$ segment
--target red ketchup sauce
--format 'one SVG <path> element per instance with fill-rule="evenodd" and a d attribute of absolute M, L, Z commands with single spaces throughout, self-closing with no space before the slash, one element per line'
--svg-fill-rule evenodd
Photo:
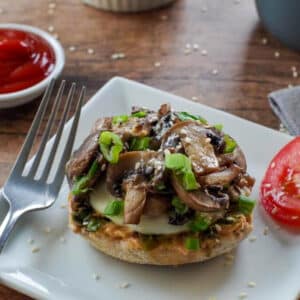
<path fill-rule="evenodd" d="M 42 38 L 32 33 L 11 29 L 0 29 L 0 94 L 19 91 L 32 86 L 46 78 L 53 70 L 55 62 L 55 55 L 53 50 L 49 44 Z"/>

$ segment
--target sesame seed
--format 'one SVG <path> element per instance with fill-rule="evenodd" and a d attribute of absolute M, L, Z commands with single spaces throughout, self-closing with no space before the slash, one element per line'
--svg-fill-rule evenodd
<path fill-rule="evenodd" d="M 263 233 L 264 235 L 268 235 L 269 231 L 269 227 L 267 226 L 266 225 L 263 231 Z"/>
<path fill-rule="evenodd" d="M 55 26 L 51 25 L 48 27 L 48 31 L 52 33 L 53 31 L 54 33 L 54 27 Z"/>
<path fill-rule="evenodd" d="M 247 286 L 252 288 L 256 286 L 256 283 L 252 281 L 249 281 L 247 285 L 249 285 Z"/>
<path fill-rule="evenodd" d="M 69 49 L 70 52 L 74 52 L 76 49 L 76 47 L 74 46 L 70 46 Z"/>
<path fill-rule="evenodd" d="M 119 286 L 119 288 L 120 288 L 124 289 L 129 287 L 131 285 L 127 282 L 123 282 L 125 283 L 121 283 Z"/>
<path fill-rule="evenodd" d="M 202 14 L 203 13 L 207 12 L 207 10 L 208 10 L 206 6 L 203 6 L 201 9 Z"/>
<path fill-rule="evenodd" d="M 185 46 L 186 49 L 191 49 L 191 44 L 187 43 Z"/>
<path fill-rule="evenodd" d="M 252 242 L 256 241 L 257 237 L 256 239 L 256 236 L 253 236 L 248 239 L 251 243 Z"/>
<path fill-rule="evenodd" d="M 292 216 L 291 219 L 294 220 L 298 220 L 299 218 L 299 216 Z"/>
<path fill-rule="evenodd" d="M 196 43 L 194 43 L 193 46 L 194 51 L 197 51 L 199 49 L 199 45 Z"/>
<path fill-rule="evenodd" d="M 165 155 L 169 155 L 170 153 L 171 152 L 167 149 L 165 149 L 164 152 Z"/>
<path fill-rule="evenodd" d="M 215 230 L 216 228 L 217 232 L 220 232 L 222 229 L 220 225 L 219 224 L 215 224 Z"/>
<path fill-rule="evenodd" d="M 213 69 L 212 72 L 213 75 L 218 75 L 219 71 L 217 69 Z"/>
<path fill-rule="evenodd" d="M 125 58 L 125 54 L 123 53 L 115 53 L 111 55 L 111 59 L 113 60 L 117 60 L 120 59 Z"/>
<path fill-rule="evenodd" d="M 189 49 L 185 49 L 184 52 L 185 55 L 189 55 L 191 52 L 191 50 Z"/>
<path fill-rule="evenodd" d="M 50 3 L 49 3 L 48 7 L 51 9 L 55 9 L 56 7 L 56 3 L 52 3 L 54 2 Z"/>
<path fill-rule="evenodd" d="M 160 67 L 161 65 L 161 63 L 159 62 L 155 62 L 154 65 L 156 67 Z"/>
<path fill-rule="evenodd" d="M 211 141 L 211 138 L 205 138 L 205 142 L 208 143 L 212 142 Z"/>
<path fill-rule="evenodd" d="M 67 208 L 67 205 L 66 204 L 63 204 L 59 207 L 63 209 Z"/>
<path fill-rule="evenodd" d="M 87 53 L 91 55 L 92 54 L 94 54 L 94 49 L 90 48 L 88 48 L 87 51 Z"/>
<path fill-rule="evenodd" d="M 273 168 L 271 169 L 275 168 L 276 165 L 275 162 L 272 162 L 270 166 L 270 168 Z"/>
<path fill-rule="evenodd" d="M 106 167 L 106 164 L 103 164 L 101 167 L 101 171 L 105 171 Z"/>
<path fill-rule="evenodd" d="M 31 250 L 32 253 L 36 253 L 40 251 L 40 248 L 38 247 L 33 247 Z"/>
<path fill-rule="evenodd" d="M 279 58 L 280 56 L 280 54 L 277 50 L 274 54 L 275 58 Z"/>
<path fill-rule="evenodd" d="M 98 281 L 100 279 L 100 275 L 96 273 L 95 272 L 92 276 L 94 280 Z"/>
<path fill-rule="evenodd" d="M 296 71 L 293 72 L 293 77 L 296 78 L 298 77 L 298 72 Z"/>
<path fill-rule="evenodd" d="M 185 142 L 190 144 L 192 141 L 193 140 L 189 137 L 186 137 L 185 140 Z"/>
<path fill-rule="evenodd" d="M 203 49 L 201 52 L 202 57 L 203 56 L 206 56 L 208 54 L 207 50 Z"/>
<path fill-rule="evenodd" d="M 239 299 L 246 299 L 248 297 L 247 293 L 243 292 L 239 294 Z"/>
<path fill-rule="evenodd" d="M 266 45 L 268 43 L 268 39 L 266 38 L 262 38 L 261 42 L 262 42 L 263 45 Z"/>
<path fill-rule="evenodd" d="M 60 238 L 60 242 L 63 243 L 65 243 L 66 240 L 64 236 L 61 236 Z"/>
<path fill-rule="evenodd" d="M 193 96 L 191 99 L 195 101 L 199 99 L 198 98 L 197 96 Z"/>
<path fill-rule="evenodd" d="M 268 188 L 272 186 L 270 183 L 266 183 L 265 182 L 264 187 Z"/>
<path fill-rule="evenodd" d="M 167 15 L 163 15 L 159 18 L 163 21 L 164 21 L 168 20 L 168 16 Z"/>
<path fill-rule="evenodd" d="M 31 245 L 34 244 L 34 239 L 30 238 L 26 241 Z"/>
<path fill-rule="evenodd" d="M 49 233 L 53 230 L 51 228 L 47 226 L 47 227 L 44 228 L 44 232 L 47 233 Z"/>
<path fill-rule="evenodd" d="M 187 133 L 186 129 L 181 129 L 180 132 L 180 134 L 186 135 Z"/>
<path fill-rule="evenodd" d="M 292 66 L 291 69 L 294 73 L 295 70 L 296 72 L 297 70 L 296 66 Z"/>
<path fill-rule="evenodd" d="M 139 163 L 138 161 L 135 165 L 135 170 L 139 169 L 141 165 L 140 161 Z"/>

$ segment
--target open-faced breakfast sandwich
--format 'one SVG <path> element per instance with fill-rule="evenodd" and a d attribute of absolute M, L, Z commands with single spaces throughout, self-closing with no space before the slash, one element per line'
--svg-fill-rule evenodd
<path fill-rule="evenodd" d="M 203 261 L 229 251 L 236 247 L 252 230 L 252 212 L 255 202 L 249 198 L 254 180 L 247 172 L 246 160 L 241 149 L 233 138 L 223 132 L 221 125 L 210 125 L 202 117 L 184 112 L 172 111 L 169 104 L 163 104 L 157 112 L 134 106 L 130 115 L 125 115 L 101 118 L 97 121 L 89 135 L 67 164 L 66 170 L 71 189 L 69 197 L 69 218 L 72 229 L 86 238 L 98 249 L 107 254 L 126 261 L 143 264 L 174 265 Z"/>

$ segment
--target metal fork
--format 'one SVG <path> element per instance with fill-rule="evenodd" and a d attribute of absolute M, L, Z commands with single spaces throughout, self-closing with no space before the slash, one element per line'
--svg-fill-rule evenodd
<path fill-rule="evenodd" d="M 49 184 L 48 180 L 57 149 L 60 143 L 61 137 L 75 93 L 76 86 L 74 82 L 69 91 L 62 115 L 51 150 L 40 177 L 36 178 L 38 168 L 40 164 L 44 151 L 46 145 L 63 97 L 65 86 L 65 81 L 62 82 L 57 93 L 53 107 L 43 134 L 39 148 L 34 158 L 28 173 L 24 175 L 24 168 L 42 120 L 45 114 L 49 101 L 53 94 L 54 80 L 52 80 L 44 95 L 33 122 L 13 168 L 2 190 L 2 195 L 9 204 L 9 209 L 5 218 L 0 227 L 0 254 L 12 230 L 18 219 L 26 212 L 48 208 L 54 203 L 57 197 L 64 178 L 64 167 L 71 153 L 76 133 L 83 100 L 85 93 L 85 87 L 83 87 L 77 100 L 75 113 L 71 128 L 68 136 L 56 171 L 53 179 Z"/>

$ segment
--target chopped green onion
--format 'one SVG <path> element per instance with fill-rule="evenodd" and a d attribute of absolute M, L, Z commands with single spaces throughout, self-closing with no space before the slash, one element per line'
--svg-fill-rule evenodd
<path fill-rule="evenodd" d="M 214 127 L 215 129 L 221 132 L 223 129 L 223 124 L 215 124 Z"/>
<path fill-rule="evenodd" d="M 199 238 L 191 237 L 187 237 L 185 240 L 185 245 L 186 249 L 195 251 L 199 249 L 200 247 L 200 245 Z"/>
<path fill-rule="evenodd" d="M 117 134 L 107 131 L 103 131 L 105 132 L 102 132 L 99 138 L 99 143 L 101 151 L 103 155 L 107 161 L 113 164 L 117 163 L 119 159 L 119 155 L 123 148 L 123 144 L 120 138 Z"/>
<path fill-rule="evenodd" d="M 112 120 L 113 125 L 114 124 L 118 124 L 127 122 L 129 118 L 127 115 L 121 115 L 119 116 L 114 116 Z"/>
<path fill-rule="evenodd" d="M 132 139 L 130 145 L 130 150 L 138 151 L 145 150 L 149 148 L 149 144 L 151 140 L 151 138 L 149 137 L 136 137 Z"/>
<path fill-rule="evenodd" d="M 143 111 L 139 111 L 134 113 L 130 116 L 135 117 L 142 118 L 146 116 L 147 114 L 147 112 Z"/>
<path fill-rule="evenodd" d="M 246 215 L 247 215 L 251 214 L 255 206 L 255 200 L 243 195 L 240 195 L 238 201 L 238 203 L 239 211 Z"/>
<path fill-rule="evenodd" d="M 195 219 L 190 222 L 189 225 L 190 230 L 194 232 L 198 232 L 205 231 L 210 226 L 211 222 L 208 218 L 208 217 L 203 216 L 200 214 L 196 216 Z"/>
<path fill-rule="evenodd" d="M 184 170 L 190 170 L 191 168 L 191 163 L 188 157 L 183 154 L 179 153 L 176 153 L 172 154 L 167 154 L 165 157 L 165 164 L 166 168 L 173 170 L 179 171 Z"/>
<path fill-rule="evenodd" d="M 166 185 L 162 182 L 160 183 L 159 183 L 155 186 L 156 190 L 161 191 L 161 190 L 165 190 L 166 189 Z"/>
<path fill-rule="evenodd" d="M 192 170 L 190 170 L 183 173 L 181 180 L 183 185 L 186 191 L 187 190 L 195 190 L 199 188 L 199 185 Z"/>
<path fill-rule="evenodd" d="M 236 141 L 230 137 L 230 136 L 226 134 L 225 136 L 224 134 L 224 140 L 226 145 L 224 151 L 224 153 L 232 153 L 235 149 L 237 145 Z"/>
<path fill-rule="evenodd" d="M 95 232 L 99 229 L 101 225 L 101 221 L 100 219 L 95 217 L 91 217 L 88 222 L 86 228 L 87 231 L 91 232 Z"/>
<path fill-rule="evenodd" d="M 104 214 L 108 216 L 116 216 L 121 214 L 122 212 L 123 214 L 124 206 L 124 201 L 118 200 L 114 200 L 110 202 L 109 202 L 105 208 L 104 210 Z"/>
<path fill-rule="evenodd" d="M 202 117 L 198 115 L 193 115 L 186 112 L 178 112 L 177 114 L 178 118 L 182 121 L 186 121 L 191 120 L 198 121 L 204 124 L 208 124 L 207 120 Z"/>
<path fill-rule="evenodd" d="M 179 179 L 181 182 L 185 190 L 194 190 L 199 188 L 199 185 L 192 170 L 192 167 L 191 162 L 189 158 L 183 154 L 179 153 L 176 153 L 172 154 L 167 154 L 165 157 L 165 164 L 166 168 L 171 169 Z"/>
<path fill-rule="evenodd" d="M 175 209 L 176 213 L 181 214 L 179 215 L 185 214 L 188 210 L 188 206 L 181 201 L 180 198 L 175 196 L 175 198 L 174 196 L 171 203 L 172 205 Z"/>
<path fill-rule="evenodd" d="M 97 160 L 95 160 L 91 166 L 87 174 L 88 175 L 85 175 L 76 179 L 73 185 L 72 192 L 73 195 L 79 195 L 85 193 L 89 190 L 88 185 L 91 180 L 95 175 L 99 168 L 99 164 Z"/>

